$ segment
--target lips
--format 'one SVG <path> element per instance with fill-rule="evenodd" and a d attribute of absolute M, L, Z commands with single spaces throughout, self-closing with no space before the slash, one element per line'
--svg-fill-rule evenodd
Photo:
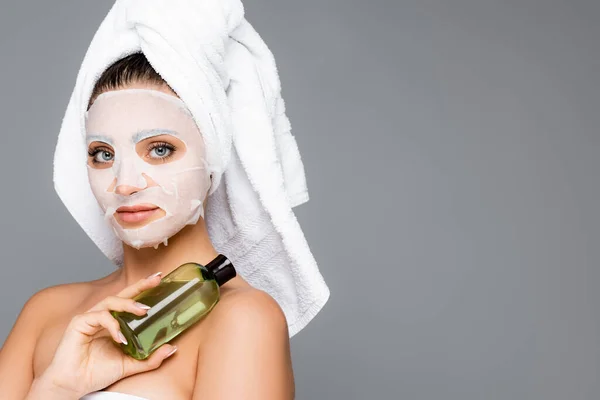
<path fill-rule="evenodd" d="M 140 205 L 128 206 L 122 206 L 117 209 L 115 214 L 118 219 L 123 222 L 129 224 L 142 222 L 146 220 L 152 216 L 156 212 L 161 209 L 159 207 L 153 204 L 138 204 Z"/>
<path fill-rule="evenodd" d="M 154 210 L 158 208 L 160 208 L 159 207 L 153 204 L 138 204 L 140 205 L 128 206 L 122 206 L 117 209 L 116 212 L 122 212 L 133 213 L 137 212 Z"/>

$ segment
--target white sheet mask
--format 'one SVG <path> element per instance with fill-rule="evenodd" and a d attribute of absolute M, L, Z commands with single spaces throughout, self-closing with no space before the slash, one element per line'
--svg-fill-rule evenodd
<path fill-rule="evenodd" d="M 88 177 L 93 192 L 105 215 L 107 222 L 111 224 L 117 236 L 133 248 L 156 247 L 161 243 L 167 245 L 168 239 L 189 224 L 196 224 L 199 218 L 204 216 L 203 204 L 211 183 L 205 156 L 205 146 L 200 132 L 188 109 L 178 97 L 157 90 L 145 89 L 125 89 L 106 92 L 98 96 L 86 114 L 86 143 L 102 142 L 115 151 L 111 166 L 99 164 L 92 166 L 88 165 Z M 138 228 L 124 228 L 115 217 L 116 210 L 122 206 L 132 206 L 147 203 L 153 204 L 164 210 L 166 215 Z M 145 142 L 141 156 L 136 149 L 136 144 L 146 139 L 149 145 L 152 137 L 165 134 L 172 135 L 185 144 L 183 149 L 177 146 L 172 160 L 166 158 L 161 163 L 155 150 L 147 151 Z M 142 157 L 152 153 L 152 159 Z M 180 158 L 181 151 L 186 153 Z"/>

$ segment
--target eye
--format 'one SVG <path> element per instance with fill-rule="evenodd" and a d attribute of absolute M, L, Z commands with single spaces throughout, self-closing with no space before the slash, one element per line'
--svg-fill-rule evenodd
<path fill-rule="evenodd" d="M 113 151 L 106 147 L 101 146 L 97 147 L 88 149 L 88 154 L 91 159 L 91 162 L 95 165 L 103 164 L 107 164 L 112 162 L 114 158 Z"/>
<path fill-rule="evenodd" d="M 135 150 L 138 155 L 142 160 L 151 165 L 157 165 L 169 163 L 181 159 L 186 153 L 186 148 L 185 143 L 173 135 L 167 134 L 162 134 L 160 135 L 147 138 L 136 143 Z"/>
<path fill-rule="evenodd" d="M 112 161 L 113 157 L 114 157 L 113 154 L 107 151 L 98 151 L 94 157 L 94 161 L 99 162 L 108 162 Z"/>
<path fill-rule="evenodd" d="M 172 156 L 172 154 L 175 150 L 174 146 L 168 143 L 164 142 L 159 142 L 155 143 L 152 143 L 149 149 L 149 157 L 155 159 L 167 159 Z"/>

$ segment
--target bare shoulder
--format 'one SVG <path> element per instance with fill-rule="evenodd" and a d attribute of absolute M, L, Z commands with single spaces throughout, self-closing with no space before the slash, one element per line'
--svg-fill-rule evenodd
<path fill-rule="evenodd" d="M 238 288 L 230 290 L 224 293 L 221 299 L 211 314 L 210 331 L 217 337 L 224 336 L 224 332 L 231 331 L 236 331 L 242 329 L 248 333 L 255 332 L 258 334 L 269 332 L 288 338 L 287 322 L 283 311 L 277 302 L 268 294 L 261 290 L 250 287 L 246 288 Z"/>
<path fill-rule="evenodd" d="M 90 282 L 77 282 L 73 283 L 69 283 L 53 285 L 40 290 L 31 296 L 23 308 L 27 308 L 33 312 L 40 309 L 44 310 L 45 319 L 51 319 L 55 317 L 59 314 L 67 313 L 71 310 L 79 305 L 92 291 L 92 286 Z"/>
<path fill-rule="evenodd" d="M 54 319 L 75 307 L 78 298 L 87 290 L 85 284 L 62 284 L 41 289 L 29 297 L 22 307 L 19 314 L 0 351 L 0 374 L 3 378 L 0 382 L 0 393 L 9 398 L 24 398 L 35 374 L 33 363 L 36 345 L 39 338 L 44 337 L 45 329 Z"/>
<path fill-rule="evenodd" d="M 276 301 L 266 292 L 252 288 L 235 288 L 224 293 L 220 301 L 207 317 L 208 326 L 199 349 L 194 398 L 203 399 L 292 399 L 294 395 L 294 384 L 287 322 L 283 311 Z"/>
<path fill-rule="evenodd" d="M 22 308 L 19 319 L 32 320 L 28 324 L 32 330 L 40 332 L 47 328 L 48 326 L 64 320 L 65 318 L 69 319 L 74 315 L 82 311 L 82 309 L 88 307 L 90 303 L 94 301 L 95 294 L 102 293 L 102 287 L 106 285 L 103 282 L 107 279 L 103 278 L 98 280 L 58 284 L 46 287 L 38 291 L 31 295 Z"/>
<path fill-rule="evenodd" d="M 24 339 L 22 332 L 28 331 L 27 340 L 35 340 L 45 323 L 56 315 L 55 314 L 62 304 L 66 303 L 69 297 L 69 291 L 70 285 L 55 285 L 39 290 L 29 297 L 22 307 L 15 323 L 8 338 L 15 342 Z"/>

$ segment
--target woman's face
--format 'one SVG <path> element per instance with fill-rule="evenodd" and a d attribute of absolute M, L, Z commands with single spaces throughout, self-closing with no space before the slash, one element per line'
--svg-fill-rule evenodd
<path fill-rule="evenodd" d="M 205 159 L 205 147 L 200 133 L 191 115 L 181 100 L 166 89 L 130 87 L 125 89 L 106 92 L 97 97 L 86 115 L 86 139 L 88 154 L 88 175 L 91 188 L 115 234 L 129 245 L 135 248 L 157 246 L 175 234 L 187 224 L 195 224 L 203 215 L 205 198 L 211 183 Z"/>

